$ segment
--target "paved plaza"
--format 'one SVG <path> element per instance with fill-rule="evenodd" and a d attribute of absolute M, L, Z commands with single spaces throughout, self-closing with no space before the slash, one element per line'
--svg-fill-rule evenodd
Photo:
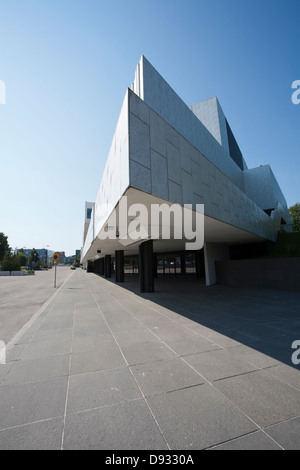
<path fill-rule="evenodd" d="M 15 331 L 11 337 L 0 338 L 8 344 L 6 364 L 0 365 L 0 449 L 198 450 L 203 449 L 300 449 L 300 366 L 292 363 L 292 343 L 300 338 L 300 294 L 265 290 L 242 289 L 218 286 L 207 287 L 197 279 L 186 277 L 157 279 L 155 294 L 138 294 L 138 279 L 128 277 L 122 286 L 82 270 L 66 271 L 65 280 L 55 291 L 50 289 L 42 305 L 31 303 L 31 319 L 24 317 L 21 331 Z M 28 305 L 16 304 L 15 310 L 11 307 L 10 314 L 15 315 Z M 1 315 L 8 314 L 3 303 Z"/>
<path fill-rule="evenodd" d="M 7 342 L 19 331 L 26 322 L 32 318 L 33 314 L 39 310 L 46 302 L 51 300 L 51 297 L 54 293 L 54 269 L 50 269 L 46 271 L 36 271 L 34 275 L 16 276 L 0 276 L 0 340 Z M 56 283 L 58 289 L 70 275 L 71 271 L 69 266 L 58 266 L 57 270 Z"/>

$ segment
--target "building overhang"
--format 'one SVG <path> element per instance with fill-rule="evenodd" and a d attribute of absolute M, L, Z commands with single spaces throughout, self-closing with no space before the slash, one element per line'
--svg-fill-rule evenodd
<path fill-rule="evenodd" d="M 176 238 L 174 231 L 175 227 L 173 214 L 170 218 L 170 225 L 164 223 L 160 217 L 159 227 L 155 227 L 160 236 L 153 238 L 151 235 L 151 209 L 153 205 L 165 205 L 172 206 L 173 203 L 130 186 L 124 193 L 123 198 L 126 198 L 126 207 L 123 203 L 122 210 L 125 206 L 127 210 L 121 214 L 120 209 L 120 200 L 105 223 L 97 234 L 86 252 L 82 262 L 92 261 L 102 258 L 106 255 L 114 255 L 116 250 L 123 250 L 125 256 L 138 254 L 140 244 L 150 239 L 153 239 L 153 248 L 155 252 L 160 253 L 180 251 L 186 251 L 186 244 L 193 241 L 191 236 L 186 237 L 184 223 L 183 206 L 175 205 L 182 210 L 181 220 L 182 226 L 181 228 L 182 238 Z M 248 243 L 255 243 L 264 241 L 264 238 L 206 215 L 204 206 L 203 224 L 204 230 L 204 243 L 213 243 L 230 245 Z M 142 205 L 148 213 L 148 224 L 139 214 L 137 204 Z M 192 230 L 196 231 L 197 227 L 195 226 L 196 208 L 193 208 L 194 225 Z M 170 237 L 166 239 L 167 234 L 170 230 Z M 140 234 L 139 239 L 136 233 Z M 196 245 L 194 249 L 199 249 Z M 134 227 L 134 234 L 132 231 Z"/>

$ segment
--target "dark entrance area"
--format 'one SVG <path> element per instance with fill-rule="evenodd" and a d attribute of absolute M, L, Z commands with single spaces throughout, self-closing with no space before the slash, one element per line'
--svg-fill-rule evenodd
<path fill-rule="evenodd" d="M 184 277 L 189 278 L 197 278 L 205 280 L 205 276 L 204 253 L 203 249 L 195 252 L 189 251 L 159 252 L 153 252 L 153 243 L 145 242 L 139 246 L 139 254 L 129 255 L 125 256 L 122 250 L 116 251 L 114 255 L 107 255 L 103 258 L 88 263 L 88 272 L 94 272 L 95 274 L 104 276 L 107 278 L 115 278 L 116 283 L 122 283 L 133 278 L 139 278 L 140 292 L 154 292 L 155 288 L 155 279 L 168 279 Z"/>

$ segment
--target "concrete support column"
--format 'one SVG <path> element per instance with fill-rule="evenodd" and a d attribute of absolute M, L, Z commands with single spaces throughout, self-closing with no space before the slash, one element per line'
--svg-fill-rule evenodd
<path fill-rule="evenodd" d="M 115 253 L 115 262 L 116 278 L 116 282 L 124 282 L 124 250 L 116 250 Z"/>
<path fill-rule="evenodd" d="M 104 272 L 105 278 L 111 278 L 111 255 L 105 255 L 104 262 Z"/>
<path fill-rule="evenodd" d="M 153 272 L 154 278 L 157 278 L 157 253 L 153 253 Z"/>
<path fill-rule="evenodd" d="M 95 274 L 99 274 L 99 259 L 98 259 L 94 261 L 94 272 Z"/>
<path fill-rule="evenodd" d="M 209 286 L 215 284 L 217 281 L 215 265 L 215 261 L 224 261 L 229 259 L 229 250 L 227 245 L 215 243 L 204 243 L 204 251 L 205 271 L 206 285 Z"/>
<path fill-rule="evenodd" d="M 103 277 L 104 273 L 104 258 L 101 258 L 99 261 L 99 275 L 102 275 Z"/>
<path fill-rule="evenodd" d="M 185 255 L 181 255 L 180 258 L 180 264 L 181 270 L 181 274 L 186 274 L 186 259 Z"/>
<path fill-rule="evenodd" d="M 195 252 L 195 260 L 196 274 L 198 278 L 204 278 L 205 276 L 205 268 L 204 257 L 204 253 L 203 249 L 200 250 Z"/>
<path fill-rule="evenodd" d="M 139 246 L 139 271 L 140 291 L 142 292 L 149 293 L 154 292 L 154 280 L 153 257 L 153 240 L 148 241 L 144 242 Z"/>
<path fill-rule="evenodd" d="M 93 261 L 89 260 L 88 259 L 87 266 L 87 272 L 94 272 L 94 265 Z"/>

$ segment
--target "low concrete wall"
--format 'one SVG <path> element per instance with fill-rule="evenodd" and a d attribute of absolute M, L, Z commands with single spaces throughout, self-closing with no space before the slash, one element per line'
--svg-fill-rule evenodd
<path fill-rule="evenodd" d="M 232 286 L 249 287 L 271 289 L 300 292 L 300 256 L 293 258 L 282 258 L 262 259 L 244 260 L 218 261 L 215 263 L 216 267 L 217 283 L 220 284 Z"/>
<path fill-rule="evenodd" d="M 0 271 L 0 276 L 11 276 L 9 275 L 16 276 L 23 276 L 24 274 L 24 272 L 22 271 L 12 271 L 10 274 L 10 271 Z"/>

